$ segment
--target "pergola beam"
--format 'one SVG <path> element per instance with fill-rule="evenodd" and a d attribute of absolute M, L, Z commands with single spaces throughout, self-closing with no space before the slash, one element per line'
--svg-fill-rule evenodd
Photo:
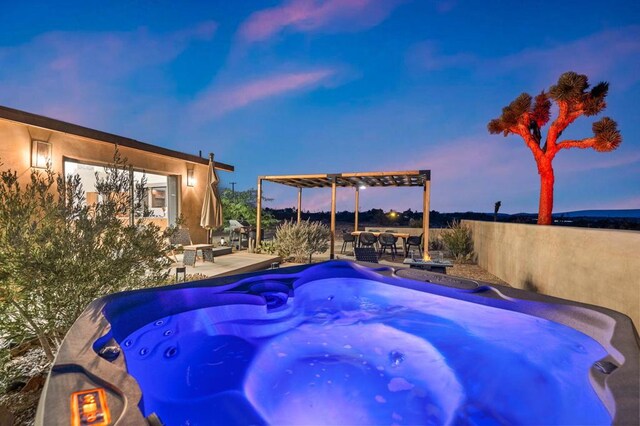
<path fill-rule="evenodd" d="M 423 186 L 423 256 L 428 258 L 429 225 L 430 191 L 430 182 L 431 176 L 429 170 L 410 170 L 408 171 L 367 172 L 329 174 L 288 175 L 272 176 L 258 176 L 257 204 L 257 222 L 256 231 L 257 245 L 261 242 L 262 229 L 261 225 L 262 193 L 262 181 L 268 181 L 298 188 L 298 223 L 301 222 L 301 201 L 303 188 L 331 188 L 331 215 L 330 258 L 333 259 L 335 255 L 336 200 L 336 187 L 352 187 L 356 188 L 355 199 L 355 231 L 359 229 L 359 190 L 361 185 L 372 187 L 408 187 Z"/>

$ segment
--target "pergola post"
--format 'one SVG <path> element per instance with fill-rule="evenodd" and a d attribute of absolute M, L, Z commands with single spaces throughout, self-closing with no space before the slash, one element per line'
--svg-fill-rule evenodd
<path fill-rule="evenodd" d="M 355 220 L 354 227 L 356 232 L 358 231 L 359 223 L 358 225 L 359 219 L 359 186 L 356 186 L 355 191 Z"/>
<path fill-rule="evenodd" d="M 335 255 L 335 236 L 336 214 L 336 176 L 332 177 L 331 196 L 332 194 L 331 203 L 331 211 L 330 234 L 330 259 L 334 259 Z"/>
<path fill-rule="evenodd" d="M 130 204 L 129 215 L 129 225 L 132 226 L 135 224 L 135 188 L 134 173 L 133 166 L 129 165 L 129 178 L 130 182 L 129 193 L 129 200 Z"/>
<path fill-rule="evenodd" d="M 425 179 L 424 183 L 423 206 L 423 260 L 429 260 L 430 258 L 428 253 L 429 237 L 429 222 L 430 200 L 430 179 Z"/>
<path fill-rule="evenodd" d="M 302 196 L 302 187 L 300 187 L 298 193 L 297 213 L 297 223 L 299 224 L 301 221 L 301 216 Z"/>
<path fill-rule="evenodd" d="M 261 215 L 262 193 L 262 179 L 263 178 L 259 177 L 257 183 L 257 191 L 256 214 L 256 247 L 260 246 L 261 238 Z"/>

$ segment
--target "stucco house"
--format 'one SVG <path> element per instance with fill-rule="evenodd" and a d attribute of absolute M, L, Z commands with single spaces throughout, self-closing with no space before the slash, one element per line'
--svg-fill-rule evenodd
<path fill-rule="evenodd" d="M 0 106 L 0 168 L 16 170 L 23 184 L 28 182 L 32 168 L 44 168 L 49 161 L 54 171 L 66 174 L 80 174 L 88 203 L 96 200 L 95 183 L 95 173 L 104 173 L 103 166 L 112 162 L 116 146 L 132 167 L 138 178 L 146 174 L 148 189 L 148 204 L 153 214 L 149 219 L 163 228 L 174 223 L 180 215 L 185 219 L 185 226 L 189 227 L 194 242 L 205 242 L 206 230 L 200 227 L 200 217 L 207 178 L 208 158 L 176 151 L 54 119 L 6 107 Z M 234 166 L 215 161 L 215 168 L 220 171 L 233 172 Z"/>

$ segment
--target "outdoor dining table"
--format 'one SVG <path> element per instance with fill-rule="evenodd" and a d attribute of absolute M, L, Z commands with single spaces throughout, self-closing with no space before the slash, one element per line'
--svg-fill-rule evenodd
<path fill-rule="evenodd" d="M 350 233 L 357 238 L 359 245 L 359 236 L 364 232 L 370 233 L 377 237 L 381 234 L 385 233 L 389 233 L 395 237 L 402 239 L 403 249 L 406 256 L 407 250 L 407 240 L 410 235 L 409 233 L 386 232 L 378 231 L 354 231 Z"/>

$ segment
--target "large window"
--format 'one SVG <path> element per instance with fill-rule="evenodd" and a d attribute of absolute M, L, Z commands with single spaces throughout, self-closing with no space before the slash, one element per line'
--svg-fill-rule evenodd
<path fill-rule="evenodd" d="M 174 224 L 178 214 L 177 177 L 134 171 L 134 180 L 139 183 L 144 177 L 146 181 L 147 195 L 144 203 L 147 208 L 145 216 L 151 218 L 166 219 L 167 224 Z M 96 189 L 96 176 L 101 178 L 106 176 L 104 167 L 79 162 L 70 160 L 65 160 L 64 165 L 65 174 L 70 175 L 79 174 L 85 193 L 86 203 L 91 204 L 100 201 L 98 193 Z"/>

